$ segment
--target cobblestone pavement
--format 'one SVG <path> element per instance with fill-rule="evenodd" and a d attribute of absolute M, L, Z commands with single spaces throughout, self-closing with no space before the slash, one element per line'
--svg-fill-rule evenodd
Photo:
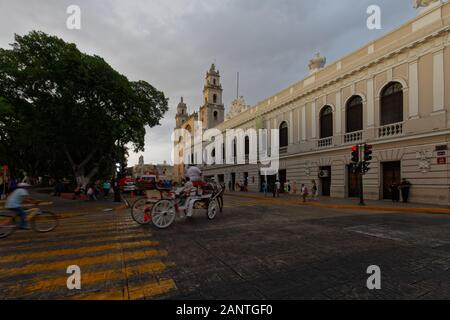
<path fill-rule="evenodd" d="M 98 212 L 64 216 L 58 229 L 50 234 L 42 234 L 19 231 L 6 240 L 0 240 L 0 298 L 41 299 L 325 299 L 450 299 L 450 216 L 413 213 L 361 212 L 280 204 L 278 200 L 245 199 L 226 196 L 224 212 L 210 222 L 202 210 L 192 218 L 178 221 L 168 230 L 137 226 L 126 211 L 114 212 Z M 82 291 L 71 292 L 66 287 L 66 268 L 73 264 L 81 266 L 82 275 Z M 381 267 L 381 290 L 371 291 L 366 288 L 367 269 L 371 264 Z"/>

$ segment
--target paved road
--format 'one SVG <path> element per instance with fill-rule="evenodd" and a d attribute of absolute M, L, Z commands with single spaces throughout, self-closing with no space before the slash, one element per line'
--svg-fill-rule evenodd
<path fill-rule="evenodd" d="M 227 196 L 225 211 L 213 221 L 208 221 L 203 211 L 191 219 L 179 221 L 171 228 L 163 231 L 135 225 L 126 212 L 94 212 L 70 215 L 61 220 L 61 228 L 50 234 L 43 235 L 19 231 L 10 238 L 0 241 L 0 298 L 81 299 L 329 299 L 413 299 L 450 299 L 450 216 L 443 215 L 344 211 L 294 205 L 281 205 L 279 201 L 247 199 Z M 66 267 L 73 264 L 80 265 L 82 273 L 82 292 L 73 292 L 66 289 Z M 366 288 L 366 268 L 372 264 L 381 267 L 381 290 L 371 291 Z"/>

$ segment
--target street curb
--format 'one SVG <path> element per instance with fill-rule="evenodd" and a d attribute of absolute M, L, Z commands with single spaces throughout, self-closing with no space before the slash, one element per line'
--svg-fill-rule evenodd
<path fill-rule="evenodd" d="M 279 202 L 281 203 L 279 204 L 294 205 L 312 206 L 314 207 L 334 209 L 360 210 L 371 211 L 401 212 L 420 213 L 445 214 L 450 214 L 450 209 L 440 208 L 402 208 L 396 207 L 374 206 L 345 205 L 333 204 L 326 204 L 307 202 L 305 203 L 300 200 L 293 199 L 295 201 L 288 201 L 292 199 L 287 199 Z M 236 197 L 256 199 L 265 201 L 269 201 L 274 200 L 273 198 L 266 198 L 257 196 L 249 195 L 227 193 L 225 195 Z M 275 199 L 277 201 L 279 199 Z"/>

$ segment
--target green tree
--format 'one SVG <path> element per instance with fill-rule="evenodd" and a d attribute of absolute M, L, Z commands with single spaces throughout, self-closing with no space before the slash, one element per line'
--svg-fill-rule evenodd
<path fill-rule="evenodd" d="M 0 105 L 0 139 L 5 140 L 6 144 L 1 150 L 0 159 L 4 158 L 17 167 L 28 170 L 32 173 L 49 174 L 71 170 L 78 184 L 86 185 L 99 171 L 112 168 L 115 162 L 123 159 L 129 144 L 136 152 L 144 149 L 145 128 L 157 126 L 168 109 L 168 102 L 164 94 L 145 81 L 132 82 L 116 71 L 100 57 L 88 55 L 79 51 L 75 44 L 66 43 L 62 39 L 40 32 L 34 31 L 24 36 L 15 35 L 15 41 L 10 50 L 0 49 L 0 97 L 4 97 Z"/>

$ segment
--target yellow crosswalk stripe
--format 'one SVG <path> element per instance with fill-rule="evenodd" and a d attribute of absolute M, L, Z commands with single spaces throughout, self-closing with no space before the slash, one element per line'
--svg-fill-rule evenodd
<path fill-rule="evenodd" d="M 61 276 L 63 277 L 58 277 L 43 279 L 33 279 L 32 281 L 28 281 L 26 285 L 20 284 L 16 286 L 24 295 L 35 293 L 37 291 L 43 291 L 58 288 L 66 288 L 67 276 Z M 131 272 L 125 276 L 122 270 L 107 269 L 107 270 L 88 272 L 81 272 L 81 279 L 82 289 L 90 285 L 94 285 L 103 281 L 111 281 L 118 280 L 131 276 Z M 145 263 L 138 265 L 140 275 L 146 275 L 155 274 L 161 272 L 167 268 L 166 264 L 160 261 L 154 261 L 156 262 Z"/>
<path fill-rule="evenodd" d="M 57 270 L 66 270 L 67 267 L 71 265 L 77 265 L 81 268 L 84 266 L 105 264 L 121 262 L 121 256 L 116 253 L 103 254 L 103 255 L 74 259 L 70 259 L 53 262 L 33 264 L 15 268 L 12 270 L 9 268 L 0 268 L 0 279 L 20 275 Z M 167 251 L 164 250 L 144 249 L 140 251 L 125 251 L 122 256 L 127 261 L 132 261 L 152 257 L 158 257 L 167 256 Z"/>
<path fill-rule="evenodd" d="M 142 229 L 138 226 L 133 226 L 129 227 L 122 227 L 118 228 L 112 227 L 103 228 L 101 227 L 80 229 L 68 230 L 63 230 L 59 231 L 58 228 L 51 232 L 42 234 L 38 234 L 34 232 L 27 231 L 22 233 L 22 232 L 12 235 L 11 241 L 18 240 L 23 240 L 33 238 L 33 240 L 37 240 L 53 238 L 57 237 L 71 236 L 71 235 L 79 237 L 85 236 L 85 237 L 102 234 L 110 234 L 114 232 L 118 233 L 123 232 L 141 231 Z"/>
<path fill-rule="evenodd" d="M 148 283 L 148 284 L 132 286 L 129 290 L 129 300 L 135 300 L 154 297 L 168 292 L 177 288 L 175 282 L 171 279 L 164 280 L 154 283 Z"/>
<path fill-rule="evenodd" d="M 99 242 L 118 241 L 125 241 L 130 239 L 139 240 L 144 240 L 143 235 L 135 234 L 119 234 L 111 236 L 99 237 L 91 239 L 73 240 L 70 241 L 70 246 L 74 248 L 80 247 L 89 244 L 94 244 Z M 50 241 L 29 241 L 31 240 L 23 241 L 14 241 L 14 247 L 13 249 L 15 252 L 32 248 L 34 250 L 39 250 L 50 247 L 54 245 L 61 245 L 61 241 L 58 239 L 53 239 Z M 154 245 L 159 245 L 159 241 L 153 241 Z"/>
<path fill-rule="evenodd" d="M 143 241 L 120 243 L 115 243 L 96 246 L 83 247 L 77 248 L 63 249 L 40 252 L 31 253 L 17 254 L 2 256 L 0 264 L 15 261 L 22 259 L 31 259 L 48 258 L 56 256 L 74 255 L 81 254 L 85 254 L 92 253 L 109 250 L 118 250 L 122 248 L 147 247 L 155 246 L 155 242 L 150 241 L 146 240 L 147 241 Z"/>
<path fill-rule="evenodd" d="M 145 283 L 145 284 L 133 287 L 131 290 L 127 290 L 127 287 L 120 290 L 113 290 L 109 292 L 96 292 L 72 296 L 71 299 L 76 300 L 127 300 L 125 299 L 135 300 L 154 297 L 168 292 L 172 290 L 176 289 L 175 282 L 171 279 L 163 280 L 156 282 Z"/>

